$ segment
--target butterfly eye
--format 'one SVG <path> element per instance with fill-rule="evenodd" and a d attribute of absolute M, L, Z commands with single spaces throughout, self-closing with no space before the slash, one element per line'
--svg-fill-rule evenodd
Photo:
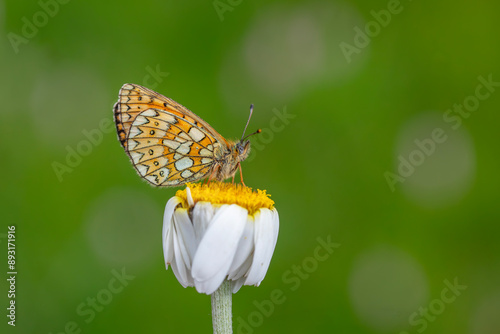
<path fill-rule="evenodd" d="M 237 145 L 238 152 L 239 154 L 243 154 L 244 150 L 244 148 L 239 142 Z"/>

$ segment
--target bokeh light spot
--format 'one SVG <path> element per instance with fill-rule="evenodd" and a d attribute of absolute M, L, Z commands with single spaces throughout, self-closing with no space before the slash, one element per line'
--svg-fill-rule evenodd
<path fill-rule="evenodd" d="M 144 193 L 130 189 L 116 188 L 108 191 L 94 200 L 88 208 L 85 222 L 89 244 L 99 258 L 113 266 L 122 265 L 141 267 L 151 264 L 153 259 L 162 257 L 161 244 L 162 213 L 160 208 Z M 158 239 L 158 243 L 153 242 Z"/>
<path fill-rule="evenodd" d="M 402 185 L 403 191 L 412 201 L 421 206 L 430 208 L 443 207 L 453 204 L 462 199 L 470 188 L 474 179 L 476 161 L 474 145 L 471 137 L 464 126 L 454 129 L 443 121 L 442 113 L 436 112 L 424 112 L 408 120 L 401 128 L 395 155 L 396 169 L 402 168 L 409 172 Z M 403 163 L 407 167 L 402 167 Z"/>
<path fill-rule="evenodd" d="M 500 325 L 500 319 L 499 315 L 500 309 L 500 291 L 497 291 L 490 294 L 483 299 L 480 304 L 475 311 L 472 317 L 471 322 L 471 327 L 470 334 L 495 334 L 499 333 Z"/>
<path fill-rule="evenodd" d="M 352 305 L 359 318 L 368 326 L 375 330 L 387 332 L 403 329 L 409 327 L 408 320 L 409 316 L 425 303 L 428 297 L 428 287 L 426 277 L 420 265 L 411 256 L 396 248 L 382 246 L 367 251 L 358 257 L 350 274 L 349 283 L 349 294 Z"/>
<path fill-rule="evenodd" d="M 45 72 L 41 72 L 30 97 L 32 115 L 38 138 L 47 144 L 60 148 L 61 146 L 73 144 L 84 138 L 82 131 L 95 129 L 99 128 L 99 123 L 104 117 L 111 118 L 113 95 L 105 88 L 99 76 L 91 70 L 77 66 L 67 65 L 62 65 Z"/>
<path fill-rule="evenodd" d="M 358 55 L 356 61 L 348 62 L 339 46 L 341 42 L 353 43 L 354 26 L 364 26 L 364 22 L 357 10 L 347 3 L 336 2 L 315 2 L 304 5 L 270 5 L 260 11 L 251 22 L 240 44 L 229 50 L 221 72 L 221 90 L 229 104 L 233 105 L 243 93 L 251 92 L 254 98 L 260 95 L 276 102 L 286 100 L 321 84 L 328 83 L 338 84 L 353 76 L 362 68 L 369 53 L 369 46 Z"/>

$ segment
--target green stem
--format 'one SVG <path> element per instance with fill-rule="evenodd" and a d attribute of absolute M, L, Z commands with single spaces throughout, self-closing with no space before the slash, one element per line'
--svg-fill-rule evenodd
<path fill-rule="evenodd" d="M 231 281 L 224 280 L 220 287 L 211 295 L 212 311 L 213 334 L 232 334 L 232 285 Z"/>

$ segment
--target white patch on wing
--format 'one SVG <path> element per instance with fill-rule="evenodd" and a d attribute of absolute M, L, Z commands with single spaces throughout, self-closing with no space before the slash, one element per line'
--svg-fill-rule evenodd
<path fill-rule="evenodd" d="M 134 127 L 131 127 L 129 134 L 129 138 L 132 138 L 137 136 L 143 133 L 138 127 L 132 126 Z"/>
<path fill-rule="evenodd" d="M 205 136 L 206 135 L 197 128 L 193 126 L 189 131 L 189 134 L 192 139 L 197 142 L 202 140 Z"/>
<path fill-rule="evenodd" d="M 175 159 L 173 160 L 178 160 L 182 158 L 183 156 L 182 154 L 176 153 L 175 153 L 173 158 Z"/>
<path fill-rule="evenodd" d="M 183 178 L 187 178 L 191 176 L 192 175 L 194 174 L 190 171 L 192 170 L 184 170 L 181 174 L 181 175 Z"/>
<path fill-rule="evenodd" d="M 191 140 L 191 138 L 187 133 L 183 132 L 181 132 L 178 136 L 187 140 Z"/>
<path fill-rule="evenodd" d="M 129 150 L 133 150 L 139 143 L 138 141 L 131 139 L 129 139 L 128 142 L 128 148 Z"/>
<path fill-rule="evenodd" d="M 148 175 L 144 177 L 150 182 L 154 184 L 159 184 L 158 176 L 157 176 L 153 174 L 152 175 Z"/>
<path fill-rule="evenodd" d="M 187 141 L 180 145 L 176 151 L 179 153 L 186 155 L 187 154 L 190 152 L 190 148 L 193 143 L 191 141 Z"/>
<path fill-rule="evenodd" d="M 181 159 L 180 159 L 175 162 L 175 166 L 178 171 L 180 171 L 190 167 L 193 165 L 193 161 L 191 158 L 185 157 Z"/>
<path fill-rule="evenodd" d="M 171 127 L 169 123 L 159 122 L 159 125 L 155 125 L 157 124 L 154 125 L 159 127 L 157 128 L 160 128 L 165 131 L 166 131 L 170 130 L 170 126 Z"/>
<path fill-rule="evenodd" d="M 160 118 L 162 120 L 166 122 L 174 124 L 178 122 L 177 121 L 174 116 L 165 112 L 162 112 Z"/>
<path fill-rule="evenodd" d="M 164 145 L 174 150 L 175 150 L 182 144 L 178 142 L 173 140 L 165 139 L 163 141 L 163 145 Z"/>
<path fill-rule="evenodd" d="M 202 158 L 201 161 L 202 164 L 208 164 L 212 162 L 214 160 L 211 158 Z"/>
<path fill-rule="evenodd" d="M 158 115 L 158 114 L 155 110 L 150 108 L 151 109 L 148 109 L 142 112 L 141 115 L 146 116 L 153 116 L 153 117 Z"/>
<path fill-rule="evenodd" d="M 209 149 L 203 148 L 199 151 L 200 156 L 204 156 L 211 157 L 213 156 L 213 152 L 208 150 Z"/>
<path fill-rule="evenodd" d="M 133 85 L 129 84 L 124 84 L 122 87 L 122 89 L 127 90 L 131 90 L 135 87 Z"/>
<path fill-rule="evenodd" d="M 138 170 L 141 175 L 146 175 L 148 171 L 149 167 L 149 166 L 141 164 L 138 164 L 137 167 Z"/>
<path fill-rule="evenodd" d="M 137 126 L 149 123 L 149 120 L 141 114 L 142 115 L 137 116 L 134 122 L 133 123 L 134 126 Z"/>
<path fill-rule="evenodd" d="M 144 154 L 142 153 L 140 153 L 132 151 L 130 152 L 129 152 L 132 159 L 135 164 L 138 164 L 141 159 L 142 158 Z"/>

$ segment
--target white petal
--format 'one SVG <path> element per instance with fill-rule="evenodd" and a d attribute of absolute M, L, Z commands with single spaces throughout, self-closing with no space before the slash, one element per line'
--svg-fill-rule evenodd
<path fill-rule="evenodd" d="M 279 218 L 275 209 L 275 213 L 268 209 L 260 209 L 260 212 L 255 213 L 255 248 L 253 262 L 248 274 L 247 280 L 245 281 L 245 285 L 254 285 L 258 284 L 262 281 L 266 274 L 273 254 L 277 239 L 279 227 Z"/>
<path fill-rule="evenodd" d="M 244 283 L 246 279 L 246 277 L 242 277 L 237 280 L 232 282 L 232 292 L 234 293 L 238 292 L 240 288 L 241 288 Z"/>
<path fill-rule="evenodd" d="M 171 264 L 171 266 L 175 276 L 179 282 L 184 288 L 187 287 L 192 287 L 194 286 L 194 282 L 192 278 L 193 277 L 187 276 L 187 279 L 183 278 L 182 277 L 179 272 L 179 270 L 176 264 L 175 259 Z"/>
<path fill-rule="evenodd" d="M 195 232 L 196 238 L 197 243 L 199 244 L 210 224 L 214 216 L 214 209 L 211 203 L 207 202 L 198 202 L 195 206 L 193 210 L 193 224 Z"/>
<path fill-rule="evenodd" d="M 174 259 L 171 265 L 175 275 L 178 281 L 184 286 L 188 286 L 190 281 L 189 278 L 189 274 L 186 268 L 186 265 L 182 256 L 182 252 L 178 240 L 179 239 L 175 234 L 173 238 L 174 248 Z M 176 270 L 173 269 L 176 268 Z"/>
<path fill-rule="evenodd" d="M 228 275 L 228 279 L 237 280 L 243 277 L 245 280 L 248 275 L 250 269 L 253 262 L 253 247 L 252 249 L 252 253 L 249 254 L 245 261 L 237 270 L 232 272 Z"/>
<path fill-rule="evenodd" d="M 204 293 L 209 295 L 216 291 L 222 283 L 225 278 L 227 274 L 227 271 L 221 270 L 214 276 L 207 280 L 203 281 L 198 281 L 194 278 L 194 284 L 196 288 L 196 290 L 200 293 Z"/>
<path fill-rule="evenodd" d="M 173 214 L 178 204 L 181 203 L 180 199 L 174 195 L 167 203 L 165 209 L 163 223 L 162 239 L 163 243 L 163 247 L 165 263 L 168 270 L 168 264 L 172 262 L 173 256 L 173 241 L 171 232 L 173 220 Z"/>
<path fill-rule="evenodd" d="M 163 242 L 164 258 L 167 271 L 168 269 L 168 265 L 172 263 L 173 259 L 173 253 L 174 248 L 173 239 L 173 235 L 172 228 L 167 228 L 167 233 L 165 237 L 164 238 Z"/>
<path fill-rule="evenodd" d="M 186 194 L 188 205 L 189 207 L 193 207 L 194 205 L 194 201 L 192 197 L 191 192 L 189 187 L 186 187 Z"/>
<path fill-rule="evenodd" d="M 246 224 L 247 216 L 247 210 L 237 205 L 222 205 L 213 218 L 212 223 L 209 227 L 200 243 L 193 261 L 192 271 L 192 275 L 195 281 L 203 282 L 210 279 L 215 278 L 219 279 L 219 276 L 225 277 L 233 260 L 238 244 Z M 223 278 L 218 284 L 222 282 Z"/>
<path fill-rule="evenodd" d="M 278 212 L 274 207 L 271 211 L 273 220 L 273 226 L 274 230 L 273 232 L 275 236 L 274 244 L 276 245 L 277 240 L 279 232 L 279 216 Z"/>
<path fill-rule="evenodd" d="M 228 277 L 230 279 L 236 280 L 246 273 L 252 261 L 248 261 L 249 257 L 251 257 L 254 246 L 254 231 L 255 225 L 254 220 L 252 216 L 247 216 L 247 220 L 245 226 L 245 228 L 239 242 L 233 262 L 232 262 Z M 247 264 L 246 268 L 240 268 L 245 263 Z"/>
<path fill-rule="evenodd" d="M 188 210 L 183 208 L 178 208 L 174 213 L 174 223 L 176 234 L 179 244 L 181 252 L 183 258 L 187 268 L 191 270 L 191 263 L 196 251 L 197 245 L 194 228 L 192 223 L 188 215 Z"/>

